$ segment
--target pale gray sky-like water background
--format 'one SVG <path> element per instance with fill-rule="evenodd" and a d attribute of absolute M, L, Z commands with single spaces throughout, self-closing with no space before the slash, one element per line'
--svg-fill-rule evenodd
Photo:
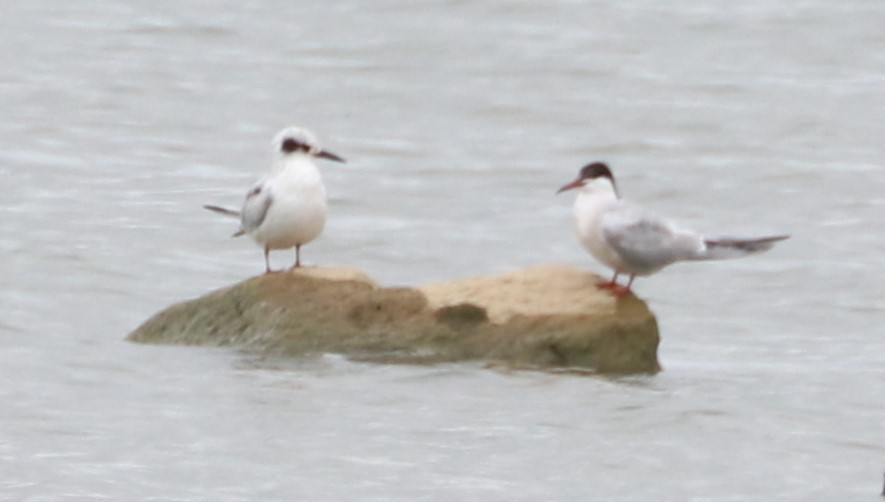
<path fill-rule="evenodd" d="M 0 460 L 0 500 L 427 501 L 601 500 L 638 501 L 879 500 L 885 461 L 885 218 L 885 3 L 877 0 L 619 2 L 443 1 L 206 1 L 60 2 L 7 2 L 0 13 Z M 303 250 L 307 264 L 358 266 L 386 285 L 415 285 L 553 262 L 606 272 L 581 250 L 571 231 L 571 195 L 553 195 L 584 163 L 602 158 L 614 168 L 623 194 L 689 226 L 714 234 L 788 232 L 794 237 L 769 253 L 740 261 L 678 265 L 634 285 L 659 318 L 662 374 L 616 379 L 485 368 L 482 364 L 391 366 L 356 363 L 332 354 L 293 360 L 266 359 L 225 349 L 142 346 L 124 342 L 126 334 L 163 307 L 263 272 L 261 250 L 249 241 L 228 239 L 236 224 L 200 209 L 207 202 L 235 207 L 269 162 L 271 136 L 288 123 L 307 126 L 349 164 L 322 163 L 331 216 L 323 236 Z M 291 252 L 273 255 L 278 268 L 292 263 Z"/>

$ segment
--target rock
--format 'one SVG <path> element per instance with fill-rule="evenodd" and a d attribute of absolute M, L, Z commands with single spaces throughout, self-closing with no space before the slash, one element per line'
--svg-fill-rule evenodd
<path fill-rule="evenodd" d="M 644 302 L 633 296 L 618 299 L 594 286 L 602 279 L 587 271 L 561 266 L 540 266 L 489 277 L 479 277 L 417 288 L 381 287 L 358 269 L 333 267 L 314 267 L 259 276 L 163 310 L 136 329 L 127 339 L 135 342 L 204 345 L 228 345 L 282 355 L 298 355 L 333 352 L 364 360 L 411 363 L 479 360 L 525 367 L 564 368 L 612 373 L 637 373 L 658 371 L 657 350 L 659 339 L 656 320 Z"/>

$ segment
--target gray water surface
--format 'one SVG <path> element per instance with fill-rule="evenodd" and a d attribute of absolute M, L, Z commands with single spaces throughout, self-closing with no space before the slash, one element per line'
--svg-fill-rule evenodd
<path fill-rule="evenodd" d="M 878 500 L 885 466 L 885 302 L 880 285 L 885 264 L 885 133 L 885 4 L 877 1 L 616 2 L 440 1 L 317 2 L 37 2 L 8 3 L 0 16 L 0 180 L 0 404 L 0 500 L 502 500 Z M 330 219 L 324 235 L 302 251 L 308 264 L 358 266 L 386 285 L 413 285 L 557 262 L 608 273 L 583 252 L 571 233 L 571 195 L 553 195 L 587 161 L 605 159 L 615 171 L 623 194 L 687 225 L 713 234 L 791 233 L 794 237 L 766 255 L 731 262 L 678 265 L 634 285 L 659 318 L 663 372 L 654 376 L 613 379 L 508 370 L 471 364 L 422 367 L 361 364 L 333 355 L 279 361 L 218 349 L 140 346 L 122 340 L 137 324 L 164 307 L 263 272 L 261 250 L 248 241 L 228 239 L 236 224 L 200 209 L 205 202 L 237 207 L 249 185 L 267 166 L 272 135 L 290 123 L 308 126 L 349 163 L 321 165 L 330 197 Z M 274 253 L 276 267 L 289 266 L 292 253 Z"/>

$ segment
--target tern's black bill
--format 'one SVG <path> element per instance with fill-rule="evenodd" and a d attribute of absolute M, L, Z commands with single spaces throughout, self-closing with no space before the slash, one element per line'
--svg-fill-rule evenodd
<path fill-rule="evenodd" d="M 317 157 L 326 159 L 338 162 L 346 163 L 345 159 L 330 152 L 322 150 L 316 154 Z"/>

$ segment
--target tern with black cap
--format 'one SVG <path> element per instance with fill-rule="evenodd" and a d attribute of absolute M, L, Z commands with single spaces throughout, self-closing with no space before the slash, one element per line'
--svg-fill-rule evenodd
<path fill-rule="evenodd" d="M 327 212 L 326 192 L 319 171 L 313 161 L 317 157 L 345 163 L 341 157 L 322 149 L 313 133 L 300 127 L 286 127 L 273 138 L 274 157 L 269 172 L 250 189 L 240 211 L 205 204 L 205 208 L 221 214 L 238 217 L 241 221 L 240 229 L 232 236 L 250 235 L 264 250 L 266 273 L 271 273 L 269 254 L 271 250 L 296 248 L 296 261 L 292 268 L 300 267 L 300 248 L 318 237 L 324 229 Z"/>
<path fill-rule="evenodd" d="M 739 238 L 731 237 L 707 238 L 693 231 L 680 228 L 674 224 L 620 198 L 614 177 L 608 166 L 601 162 L 594 162 L 583 167 L 575 180 L 559 189 L 558 193 L 574 189 L 579 190 L 574 205 L 575 230 L 580 243 L 594 258 L 615 271 L 612 279 L 598 287 L 610 289 L 618 296 L 628 295 L 635 276 L 650 275 L 675 262 L 737 258 L 768 250 L 777 242 L 788 238 L 787 234 L 754 238 Z M 626 287 L 620 286 L 616 281 L 620 274 L 630 275 Z"/>

